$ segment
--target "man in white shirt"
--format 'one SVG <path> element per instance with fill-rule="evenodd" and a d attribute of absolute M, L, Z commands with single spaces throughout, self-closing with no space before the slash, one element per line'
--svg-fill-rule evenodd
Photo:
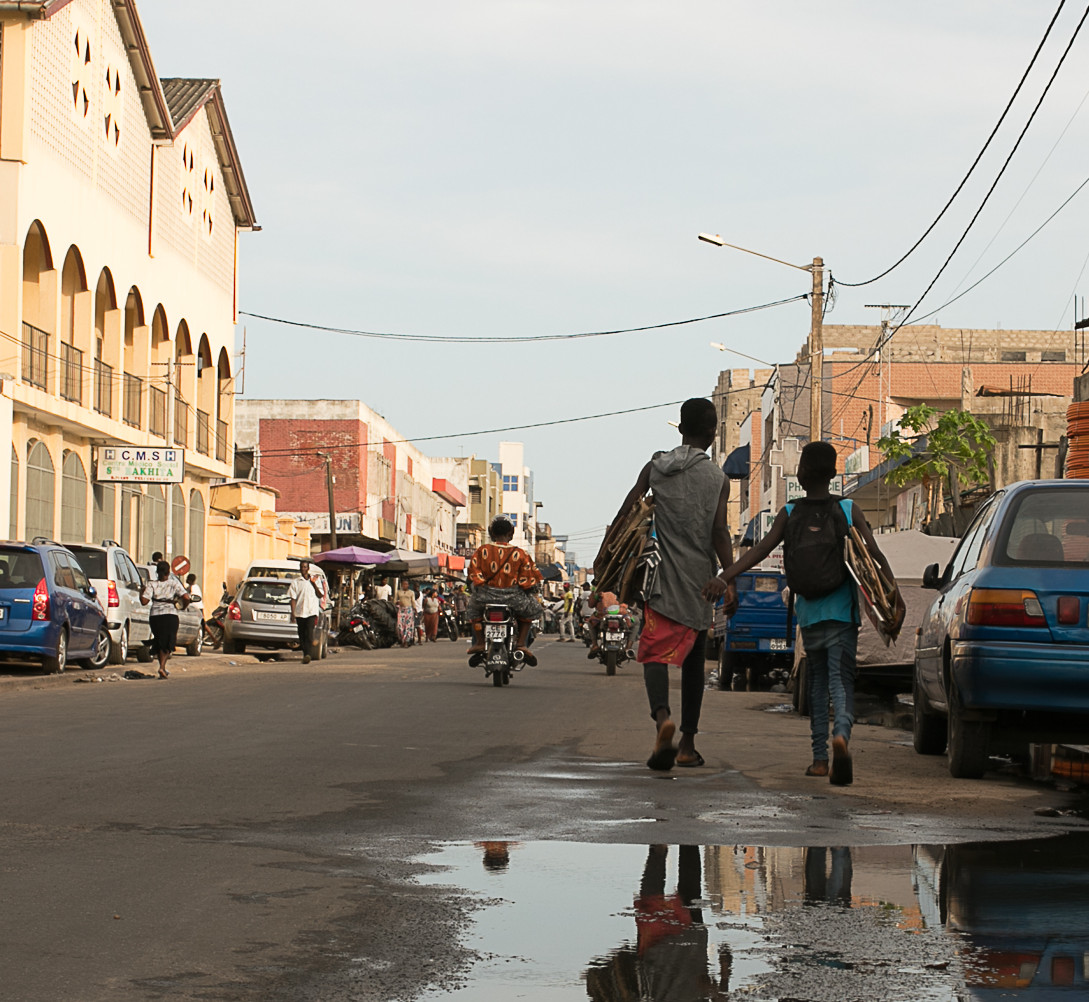
<path fill-rule="evenodd" d="M 390 601 L 392 594 L 392 587 L 389 585 L 387 577 L 383 577 L 380 584 L 375 587 L 374 592 L 375 598 L 384 601 Z"/>
<path fill-rule="evenodd" d="M 300 564 L 300 577 L 292 579 L 288 592 L 291 609 L 291 617 L 296 623 L 302 655 L 302 664 L 308 664 L 311 660 L 311 653 L 314 649 L 314 628 L 322 607 L 324 596 L 322 585 L 311 579 L 309 561 L 303 560 Z"/>

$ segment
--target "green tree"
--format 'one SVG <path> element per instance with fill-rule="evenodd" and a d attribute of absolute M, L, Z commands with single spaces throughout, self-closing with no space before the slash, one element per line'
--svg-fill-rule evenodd
<path fill-rule="evenodd" d="M 877 445 L 888 460 L 905 460 L 886 475 L 887 482 L 901 487 L 914 480 L 920 480 L 927 492 L 928 517 L 935 517 L 944 507 L 944 496 L 955 498 L 960 487 L 987 483 L 989 479 L 988 456 L 993 452 L 996 442 L 987 424 L 967 411 L 951 410 L 939 415 L 937 409 L 924 403 L 907 409 L 890 433 L 880 438 Z M 916 452 L 917 441 L 926 435 L 926 447 Z"/>

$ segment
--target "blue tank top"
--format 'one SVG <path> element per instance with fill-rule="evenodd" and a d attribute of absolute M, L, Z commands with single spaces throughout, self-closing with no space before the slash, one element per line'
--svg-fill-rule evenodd
<path fill-rule="evenodd" d="M 794 595 L 794 609 L 796 621 L 800 627 L 805 628 L 827 621 L 843 622 L 856 624 L 860 623 L 856 586 L 852 578 L 848 578 L 841 586 L 829 594 L 816 599 L 807 599 L 800 595 Z M 840 505 L 849 525 L 853 524 L 852 515 L 851 500 L 842 499 Z M 789 517 L 794 507 L 793 503 L 789 503 L 784 507 Z"/>

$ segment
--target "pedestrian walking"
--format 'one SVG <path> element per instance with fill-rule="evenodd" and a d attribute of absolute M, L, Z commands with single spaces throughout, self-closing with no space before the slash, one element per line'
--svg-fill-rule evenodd
<path fill-rule="evenodd" d="M 390 586 L 386 577 L 382 577 L 380 582 L 374 589 L 374 597 L 379 600 L 384 601 L 390 601 L 392 594 L 392 587 Z"/>
<path fill-rule="evenodd" d="M 435 594 L 433 589 L 428 589 L 422 600 L 424 629 L 427 642 L 437 642 L 440 607 L 439 601 Z"/>
<path fill-rule="evenodd" d="M 152 647 L 157 656 L 159 664 L 158 674 L 160 678 L 168 678 L 170 673 L 167 664 L 176 646 L 178 627 L 177 602 L 185 609 L 191 600 L 189 594 L 181 583 L 171 572 L 170 565 L 163 559 L 156 563 L 156 579 L 148 581 L 140 595 L 141 605 L 149 606 L 149 623 L 152 633 Z"/>
<path fill-rule="evenodd" d="M 560 622 L 560 635 L 559 642 L 575 642 L 575 628 L 574 621 L 575 599 L 574 593 L 569 582 L 563 584 L 562 611 Z"/>
<path fill-rule="evenodd" d="M 322 586 L 310 578 L 310 562 L 302 559 L 299 566 L 301 576 L 292 579 L 288 592 L 291 618 L 296 624 L 303 664 L 308 664 L 312 659 L 312 652 L 316 653 L 314 640 L 315 626 L 322 607 L 323 591 Z"/>
<path fill-rule="evenodd" d="M 681 405 L 679 429 L 683 444 L 668 452 L 657 452 L 644 467 L 611 525 L 618 528 L 627 514 L 652 489 L 654 498 L 654 523 L 661 560 L 644 607 L 644 620 L 636 659 L 643 664 L 646 692 L 658 733 L 647 766 L 657 770 L 704 765 L 704 760 L 695 747 L 704 688 L 706 634 L 712 620 L 712 608 L 704 593 L 713 579 L 718 563 L 727 568 L 734 561 L 726 517 L 730 482 L 706 454 L 717 433 L 718 419 L 714 403 L 704 398 L 691 398 Z M 672 744 L 676 730 L 669 701 L 669 665 L 681 667 L 681 739 L 676 749 Z M 736 607 L 736 588 L 731 583 L 727 600 L 728 611 Z M 608 532 L 597 557 L 601 560 L 610 536 Z"/>
<path fill-rule="evenodd" d="M 205 623 L 204 616 L 203 595 L 195 574 L 191 573 L 187 575 L 185 583 L 190 599 L 189 607 L 200 614 L 201 629 L 203 632 Z"/>
<path fill-rule="evenodd" d="M 406 648 L 415 641 L 416 634 L 415 621 L 415 595 L 407 581 L 403 580 L 396 594 L 397 618 L 397 636 L 401 647 Z"/>
<path fill-rule="evenodd" d="M 766 558 L 779 542 L 783 543 L 784 568 L 807 659 L 813 761 L 805 771 L 808 776 L 829 777 L 831 783 L 844 786 L 853 782 L 853 764 L 848 748 L 853 724 L 857 642 L 860 622 L 858 592 L 844 561 L 844 541 L 851 525 L 857 528 L 871 556 L 892 581 L 894 577 L 859 505 L 829 494 L 829 483 L 836 474 L 837 455 L 833 445 L 816 441 L 803 447 L 796 474 L 806 496 L 780 510 L 767 535 L 708 587 L 708 595 L 720 593 L 725 584 Z M 829 699 L 833 706 L 831 767 L 828 752 Z"/>

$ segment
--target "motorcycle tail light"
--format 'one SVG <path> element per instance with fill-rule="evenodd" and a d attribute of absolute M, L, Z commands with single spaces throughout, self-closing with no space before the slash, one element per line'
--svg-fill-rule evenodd
<path fill-rule="evenodd" d="M 488 610 L 486 614 L 488 622 L 504 622 L 505 616 L 502 610 Z"/>
<path fill-rule="evenodd" d="M 1060 624 L 1065 625 L 1077 625 L 1080 620 L 1080 599 L 1076 596 L 1063 596 L 1058 599 L 1057 610 L 1057 619 Z"/>
<path fill-rule="evenodd" d="M 230 620 L 240 621 L 242 617 L 240 608 L 236 602 L 232 601 L 228 607 L 227 611 L 227 615 Z"/>
<path fill-rule="evenodd" d="M 971 625 L 1014 627 L 1046 627 L 1046 621 L 1039 599 L 1033 591 L 1018 589 L 974 589 L 970 594 L 966 619 Z"/>
<path fill-rule="evenodd" d="M 118 608 L 120 604 L 116 585 L 113 580 L 107 580 L 107 608 Z"/>
<path fill-rule="evenodd" d="M 50 613 L 50 599 L 47 584 L 45 578 L 42 578 L 36 587 L 32 601 L 32 621 L 47 621 L 51 618 Z"/>

